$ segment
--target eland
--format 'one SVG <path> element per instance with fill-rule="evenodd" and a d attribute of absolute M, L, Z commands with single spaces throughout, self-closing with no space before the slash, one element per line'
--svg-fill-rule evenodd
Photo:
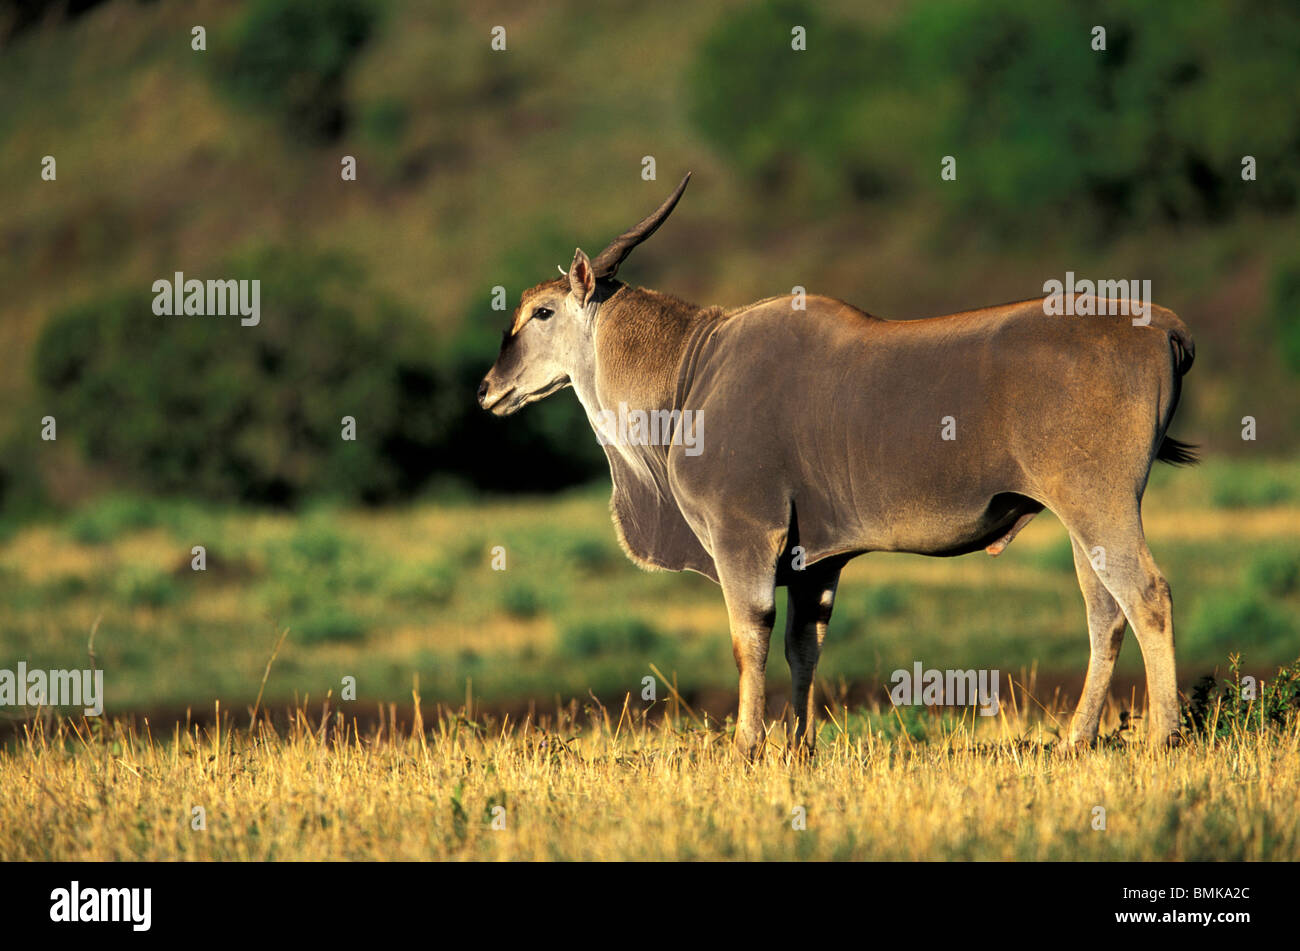
<path fill-rule="evenodd" d="M 571 386 L 604 446 L 613 483 L 611 514 L 622 548 L 642 568 L 699 571 L 722 587 L 739 678 L 737 749 L 752 758 L 764 743 L 765 671 L 778 587 L 789 588 L 785 650 L 792 677 L 795 751 L 814 750 L 814 679 L 843 565 L 868 551 L 950 556 L 982 551 L 998 556 L 1035 514 L 1049 508 L 1068 530 L 1092 648 L 1083 689 L 1068 735 L 1071 745 L 1093 744 L 1127 621 L 1136 634 L 1146 668 L 1149 741 L 1173 744 L 1180 740 L 1171 592 L 1143 537 L 1141 502 L 1153 462 L 1193 463 L 1194 448 L 1167 435 L 1194 352 L 1190 333 L 1175 313 L 1147 302 L 1144 322 L 1118 316 L 1050 317 L 1041 298 L 906 322 L 881 319 L 836 299 L 812 295 L 768 298 L 739 308 L 701 307 L 617 280 L 618 267 L 668 218 L 687 186 L 689 173 L 659 208 L 591 259 L 579 248 L 561 276 L 524 290 L 495 362 L 478 389 L 479 405 L 501 417 Z"/>

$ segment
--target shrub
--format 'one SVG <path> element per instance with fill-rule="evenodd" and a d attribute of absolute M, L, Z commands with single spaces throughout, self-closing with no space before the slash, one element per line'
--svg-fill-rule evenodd
<path fill-rule="evenodd" d="M 174 579 L 166 573 L 137 568 L 127 570 L 114 580 L 115 595 L 129 606 L 140 606 L 152 608 L 160 608 L 172 603 L 179 597 L 180 591 Z"/>
<path fill-rule="evenodd" d="M 1211 496 L 1215 505 L 1230 508 L 1244 508 L 1267 507 L 1287 502 L 1296 497 L 1296 490 L 1285 474 L 1262 465 L 1236 466 L 1219 470 L 1213 476 Z"/>
<path fill-rule="evenodd" d="M 1279 668 L 1274 677 L 1263 679 L 1253 685 L 1253 696 L 1249 696 L 1240 669 L 1240 655 L 1234 654 L 1229 657 L 1229 676 L 1222 681 L 1209 674 L 1201 678 L 1194 687 L 1190 701 L 1183 706 L 1183 722 L 1195 733 L 1222 737 L 1243 733 L 1260 733 L 1286 728 L 1300 710 L 1300 660 Z"/>
<path fill-rule="evenodd" d="M 895 585 L 885 584 L 869 588 L 864 599 L 865 612 L 868 618 L 882 618 L 895 616 L 903 612 L 907 606 L 907 600 L 902 590 Z"/>
<path fill-rule="evenodd" d="M 638 618 L 617 618 L 603 620 L 578 622 L 565 628 L 560 637 L 561 652 L 568 656 L 578 658 L 590 658 L 605 654 L 634 652 L 647 653 L 665 647 L 666 639 L 648 623 Z"/>
<path fill-rule="evenodd" d="M 604 541 L 594 538 L 581 538 L 569 545 L 566 552 L 568 558 L 580 571 L 594 575 L 606 573 L 625 561 L 620 551 L 614 546 Z"/>
<path fill-rule="evenodd" d="M 347 261 L 328 254 L 292 255 L 268 248 L 242 257 L 219 274 L 261 280 L 261 322 L 245 328 L 236 317 L 155 317 L 150 297 L 133 290 L 62 310 L 48 321 L 37 344 L 35 376 L 64 432 L 74 434 L 87 457 L 139 488 L 199 498 L 289 504 L 314 495 L 373 502 L 410 494 L 439 466 L 440 427 L 434 395 L 442 381 L 432 362 L 432 334 L 374 293 Z M 356 418 L 356 441 L 341 439 L 341 417 Z"/>
<path fill-rule="evenodd" d="M 1070 537 L 1068 536 L 1058 539 L 1042 551 L 1040 562 L 1045 569 L 1061 573 L 1075 574 L 1073 547 Z"/>
<path fill-rule="evenodd" d="M 1273 327 L 1277 335 L 1284 363 L 1293 373 L 1300 374 L 1300 257 L 1293 257 L 1278 263 L 1272 279 L 1271 296 L 1272 301 L 1271 314 Z"/>
<path fill-rule="evenodd" d="M 269 110 L 278 115 L 290 133 L 320 140 L 335 139 L 347 125 L 344 91 L 346 76 L 355 58 L 370 37 L 375 24 L 375 11 L 366 0 L 255 0 L 228 33 L 229 42 L 219 42 L 214 52 L 214 80 L 242 105 Z"/>
<path fill-rule="evenodd" d="M 156 506 L 145 500 L 131 495 L 110 495 L 86 504 L 73 515 L 68 523 L 68 533 L 77 543 L 93 545 L 107 544 L 123 535 L 155 527 L 159 523 Z"/>
<path fill-rule="evenodd" d="M 1188 640 L 1199 649 L 1211 645 L 1223 645 L 1264 646 L 1281 642 L 1296 635 L 1295 626 L 1291 616 L 1272 603 L 1260 599 L 1248 591 L 1232 591 L 1218 596 L 1202 599 L 1192 614 Z"/>
<path fill-rule="evenodd" d="M 345 546 L 345 541 L 336 531 L 326 525 L 309 524 L 300 528 L 290 540 L 290 549 L 295 556 L 304 560 L 312 567 L 332 567 L 337 564 Z"/>
<path fill-rule="evenodd" d="M 432 564 L 411 563 L 406 561 L 399 561 L 390 565 L 384 573 L 382 588 L 387 596 L 404 602 L 443 605 L 448 603 L 454 595 L 458 569 L 449 561 L 442 561 Z"/>
<path fill-rule="evenodd" d="M 1300 592 L 1300 561 L 1294 552 L 1284 551 L 1268 551 L 1259 555 L 1253 560 L 1248 569 L 1248 578 L 1251 589 L 1264 592 L 1267 596 L 1283 598 Z"/>
<path fill-rule="evenodd" d="M 958 180 L 977 184 L 943 191 L 965 220 L 1009 234 L 1030 220 L 1039 234 L 1044 213 L 1059 215 L 1096 238 L 1109 226 L 1220 219 L 1245 208 L 1289 212 L 1300 193 L 1300 172 L 1291 158 L 1300 135 L 1300 117 L 1291 100 L 1290 75 L 1300 37 L 1300 18 L 1285 0 L 1227 0 L 1208 11 L 1171 0 L 1140 4 L 1048 5 L 1026 0 L 924 0 L 870 29 L 824 13 L 808 0 L 776 0 L 733 9 L 697 51 L 688 86 L 695 128 L 744 173 L 770 187 L 792 169 L 834 188 L 841 197 L 871 198 L 903 186 L 936 183 L 941 155 L 958 157 Z M 790 50 L 792 25 L 807 27 L 807 51 Z M 1258 180 L 1241 180 L 1243 151 L 1257 159 Z M 1096 23 L 1106 25 L 1106 50 L 1091 48 Z M 915 155 L 932 155 L 934 164 L 917 171 Z"/>
<path fill-rule="evenodd" d="M 812 3 L 801 0 L 778 0 L 743 6 L 726 16 L 703 42 L 688 73 L 689 115 L 700 134 L 746 174 L 770 186 L 798 172 L 813 179 L 814 183 L 830 193 L 874 193 L 880 170 L 862 150 L 847 149 L 846 136 L 854 135 L 851 117 L 869 89 L 888 75 L 891 60 L 886 47 L 849 23 L 827 21 Z M 809 50 L 795 53 L 791 48 L 793 26 L 806 28 Z"/>
<path fill-rule="evenodd" d="M 532 586 L 525 584 L 512 584 L 505 588 L 502 594 L 502 608 L 508 614 L 514 617 L 524 619 L 535 617 L 541 609 L 540 599 L 536 591 Z"/>
<path fill-rule="evenodd" d="M 306 644 L 325 643 L 354 642 L 364 639 L 366 632 L 365 622 L 357 616 L 339 608 L 317 608 L 291 620 L 288 625 L 299 641 Z"/>

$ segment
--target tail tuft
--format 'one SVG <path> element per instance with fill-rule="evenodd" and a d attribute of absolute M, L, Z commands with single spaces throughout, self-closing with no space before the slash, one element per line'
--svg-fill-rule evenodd
<path fill-rule="evenodd" d="M 1198 446 L 1166 436 L 1162 442 L 1156 456 L 1158 460 L 1177 466 L 1189 466 L 1197 464 L 1200 460 Z"/>

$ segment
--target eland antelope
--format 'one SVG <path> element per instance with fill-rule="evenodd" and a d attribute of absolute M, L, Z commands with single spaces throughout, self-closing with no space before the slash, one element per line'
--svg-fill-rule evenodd
<path fill-rule="evenodd" d="M 644 568 L 699 571 L 722 586 L 739 677 L 738 749 L 752 757 L 764 742 L 765 670 L 778 586 L 789 588 L 785 652 L 792 678 L 796 750 L 815 748 L 813 684 L 841 570 L 849 559 L 868 552 L 906 552 L 949 557 L 983 550 L 997 556 L 1033 516 L 1048 507 L 1068 529 L 1086 612 L 1092 654 L 1068 738 L 1074 744 L 1093 743 L 1127 620 L 1136 633 L 1146 667 L 1149 740 L 1176 743 L 1180 728 L 1170 588 L 1146 546 L 1140 503 L 1154 462 L 1194 463 L 1192 447 L 1166 436 L 1195 350 L 1189 332 L 1174 312 L 1149 304 L 1146 322 L 1113 316 L 1048 317 L 1042 298 L 907 322 L 881 319 L 828 296 L 773 297 L 735 309 L 698 306 L 615 279 L 621 263 L 672 213 L 689 180 L 689 173 L 663 205 L 593 258 L 577 249 L 567 272 L 524 291 L 496 359 L 476 394 L 481 406 L 502 417 L 571 385 L 603 443 L 613 481 L 611 512 L 619 540 L 629 557 Z M 609 438 L 607 419 L 616 411 L 643 415 L 625 438 Z M 656 412 L 666 421 L 669 438 L 645 439 L 644 420 Z M 693 413 L 698 445 L 691 454 L 686 437 Z"/>

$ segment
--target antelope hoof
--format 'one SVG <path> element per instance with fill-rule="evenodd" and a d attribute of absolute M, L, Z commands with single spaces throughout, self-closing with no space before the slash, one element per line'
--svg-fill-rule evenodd
<path fill-rule="evenodd" d="M 755 762 L 761 756 L 763 735 L 761 730 L 746 730 L 738 727 L 734 739 L 734 746 L 737 753 L 748 762 Z"/>

